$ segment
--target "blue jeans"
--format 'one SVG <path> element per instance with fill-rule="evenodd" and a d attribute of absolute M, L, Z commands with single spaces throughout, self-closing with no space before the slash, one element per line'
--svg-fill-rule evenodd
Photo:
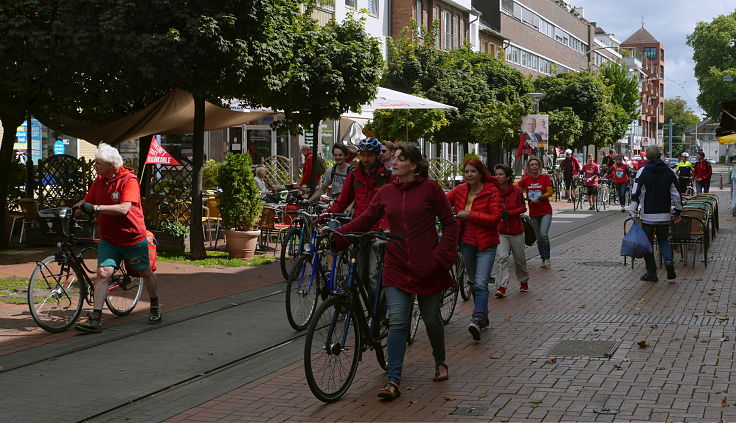
<path fill-rule="evenodd" d="M 616 185 L 615 183 L 616 192 L 618 193 L 620 206 L 624 208 L 626 201 L 626 193 L 628 189 L 628 183 L 617 183 Z"/>
<path fill-rule="evenodd" d="M 402 368 L 407 344 L 413 300 L 413 295 L 396 287 L 385 287 L 384 291 L 388 310 L 389 326 L 387 343 L 388 381 L 399 383 L 401 379 Z M 420 311 L 432 349 L 434 358 L 436 363 L 445 363 L 445 351 L 444 330 L 440 310 L 442 291 L 429 296 L 417 295 Z"/>
<path fill-rule="evenodd" d="M 548 235 L 552 220 L 552 214 L 547 214 L 542 216 L 530 216 L 530 220 L 537 240 L 538 250 L 542 260 L 549 260 L 551 247 Z"/>
<path fill-rule="evenodd" d="M 496 254 L 497 246 L 492 246 L 482 250 L 468 244 L 460 242 L 460 251 L 462 255 L 469 281 L 473 281 L 474 303 L 474 318 L 476 314 L 482 314 L 484 319 L 487 319 L 489 294 L 488 285 Z"/>
<path fill-rule="evenodd" d="M 699 194 L 704 192 L 705 193 L 709 193 L 709 191 L 710 183 L 706 184 L 702 184 L 697 182 L 695 183 L 696 187 L 696 193 Z"/>
<path fill-rule="evenodd" d="M 642 228 L 646 234 L 652 246 L 654 242 L 654 235 L 656 234 L 659 247 L 665 265 L 672 265 L 674 262 L 673 250 L 669 241 L 669 223 L 659 224 L 648 224 L 642 222 Z M 649 254 L 644 257 L 646 265 L 647 275 L 657 275 L 657 268 L 654 256 L 654 254 Z"/>

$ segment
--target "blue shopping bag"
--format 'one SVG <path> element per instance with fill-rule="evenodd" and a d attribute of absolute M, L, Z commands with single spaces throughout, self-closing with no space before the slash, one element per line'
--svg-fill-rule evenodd
<path fill-rule="evenodd" d="M 636 258 L 641 258 L 648 254 L 653 254 L 652 246 L 646 234 L 643 230 L 639 223 L 635 219 L 630 229 L 625 235 L 622 242 L 620 253 L 621 256 L 628 256 Z"/>

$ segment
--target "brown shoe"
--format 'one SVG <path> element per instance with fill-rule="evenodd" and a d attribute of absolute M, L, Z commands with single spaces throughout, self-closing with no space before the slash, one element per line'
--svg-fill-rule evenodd
<path fill-rule="evenodd" d="M 432 380 L 435 382 L 439 382 L 444 381 L 449 379 L 448 366 L 444 363 L 440 363 L 436 365 L 435 373 Z"/>
<path fill-rule="evenodd" d="M 378 397 L 383 399 L 390 400 L 394 400 L 400 396 L 399 384 L 394 382 L 390 382 L 378 391 Z"/>

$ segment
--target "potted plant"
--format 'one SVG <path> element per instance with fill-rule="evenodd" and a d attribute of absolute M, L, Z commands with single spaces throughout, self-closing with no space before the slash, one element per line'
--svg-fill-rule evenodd
<path fill-rule="evenodd" d="M 229 153 L 220 167 L 218 174 L 218 180 L 221 190 L 219 207 L 226 240 L 226 244 L 230 258 L 242 258 L 249 259 L 253 257 L 260 231 L 254 229 L 262 209 L 260 193 L 251 170 L 252 163 L 250 155 Z"/>
<path fill-rule="evenodd" d="M 162 252 L 177 254 L 181 254 L 190 251 L 189 245 L 189 227 L 179 222 L 164 222 L 159 225 L 159 230 L 152 230 L 151 232 L 155 235 L 157 243 L 157 249 Z"/>

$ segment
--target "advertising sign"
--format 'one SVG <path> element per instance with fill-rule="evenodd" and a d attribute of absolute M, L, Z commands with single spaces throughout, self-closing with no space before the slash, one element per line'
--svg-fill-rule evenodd
<path fill-rule="evenodd" d="M 522 126 L 521 130 L 526 136 L 527 143 L 534 148 L 542 148 L 547 149 L 549 137 L 548 124 L 548 115 L 542 114 L 526 115 L 522 117 Z"/>
<path fill-rule="evenodd" d="M 152 139 L 149 151 L 146 160 L 145 164 L 160 164 L 175 165 L 179 165 L 179 162 L 170 155 L 161 145 L 156 139 L 155 135 Z"/>
<path fill-rule="evenodd" d="M 54 154 L 57 155 L 63 155 L 65 152 L 65 145 L 63 141 L 61 140 L 57 140 L 54 144 Z"/>

